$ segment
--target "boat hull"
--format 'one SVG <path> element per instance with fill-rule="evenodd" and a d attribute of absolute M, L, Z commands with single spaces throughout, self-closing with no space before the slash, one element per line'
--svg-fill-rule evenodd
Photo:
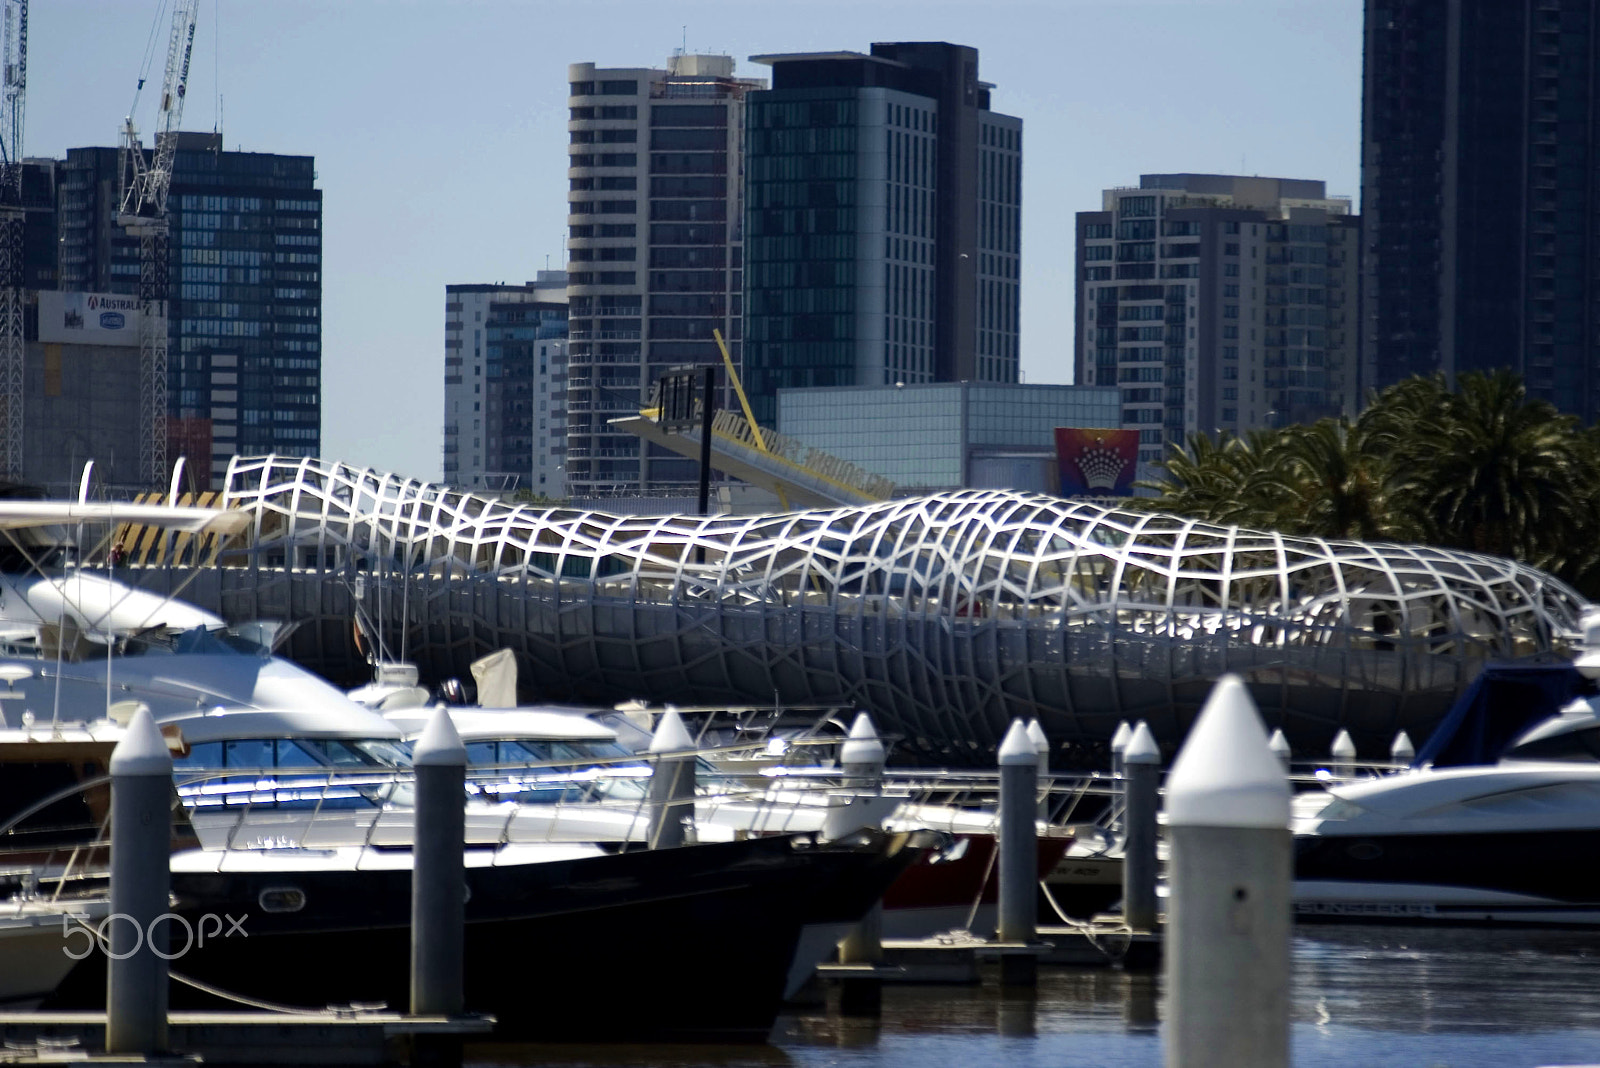
<path fill-rule="evenodd" d="M 1295 914 L 1298 921 L 1589 926 L 1600 924 L 1600 829 L 1577 829 L 1371 835 L 1303 835 L 1296 838 Z"/>
<path fill-rule="evenodd" d="M 518 1038 L 719 1041 L 763 1041 L 776 1017 L 801 931 L 806 925 L 859 921 L 893 879 L 922 852 L 904 836 L 878 837 L 868 845 L 817 846 L 805 837 L 782 837 L 509 866 L 469 867 L 466 935 L 466 1009 L 495 1015 L 497 1036 Z M 183 915 L 247 913 L 247 937 L 214 941 L 173 961 L 174 972 L 252 999 L 310 1007 L 380 1001 L 395 1009 L 408 1006 L 410 870 L 174 873 L 173 888 Z M 103 967 L 98 954 L 73 973 L 50 1003 L 63 1008 L 104 1002 Z M 301 890 L 306 905 L 295 913 L 262 912 L 262 893 L 286 888 Z M 217 1000 L 174 982 L 173 1006 L 217 1007 Z"/>

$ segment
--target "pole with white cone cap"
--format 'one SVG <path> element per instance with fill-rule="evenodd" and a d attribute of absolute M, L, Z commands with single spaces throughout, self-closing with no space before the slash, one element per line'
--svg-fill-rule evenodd
<path fill-rule="evenodd" d="M 454 1015 L 463 1011 L 464 983 L 465 867 L 464 863 L 466 750 L 446 708 L 437 707 L 414 746 L 413 759 L 416 779 L 412 887 L 411 1013 L 419 1015 Z"/>
<path fill-rule="evenodd" d="M 110 757 L 111 791 L 110 914 L 100 927 L 107 959 L 106 1053 L 147 1056 L 166 1051 L 167 1041 L 169 923 L 155 922 L 168 912 L 170 889 L 171 812 L 173 764 L 168 748 L 147 707 L 139 707 Z"/>
<path fill-rule="evenodd" d="M 1414 761 L 1416 754 L 1415 748 L 1407 732 L 1402 729 L 1397 733 L 1392 744 L 1390 752 L 1392 762 L 1401 765 L 1409 765 Z"/>
<path fill-rule="evenodd" d="M 1341 728 L 1336 735 L 1330 748 L 1331 765 L 1330 770 L 1336 779 L 1348 779 L 1354 775 L 1357 756 L 1357 749 L 1348 731 Z"/>
<path fill-rule="evenodd" d="M 1187 1068 L 1272 1068 L 1288 1065 L 1292 853 L 1289 786 L 1246 686 L 1237 675 L 1218 680 L 1168 775 L 1166 797 L 1170 855 L 1165 974 L 1168 1002 L 1166 1065 Z"/>
<path fill-rule="evenodd" d="M 1126 720 L 1119 722 L 1110 743 L 1111 774 L 1113 781 L 1112 794 L 1113 817 L 1110 828 L 1114 831 L 1119 831 L 1123 827 L 1122 810 L 1125 800 L 1123 754 L 1132 735 L 1132 729 Z"/>
<path fill-rule="evenodd" d="M 824 820 L 823 839 L 836 840 L 870 825 L 871 799 L 880 792 L 886 757 L 886 751 L 867 712 L 859 712 L 846 739 L 840 746 L 838 761 L 843 773 L 844 796 L 832 799 Z"/>
<path fill-rule="evenodd" d="M 998 750 L 1000 781 L 998 854 L 999 882 L 998 939 L 1005 943 L 1030 943 L 1036 940 L 1038 863 L 1036 813 L 1037 771 L 1038 753 L 1022 720 L 1014 719 Z M 1034 985 L 1036 960 L 1031 954 L 1001 957 L 1001 980 L 1003 985 Z"/>
<path fill-rule="evenodd" d="M 1050 742 L 1037 718 L 1028 720 L 1027 729 L 1030 740 L 1034 743 L 1037 755 L 1037 774 L 1039 786 L 1038 819 L 1048 822 L 1051 815 Z"/>
<path fill-rule="evenodd" d="M 693 821 L 696 786 L 696 755 L 692 752 L 694 744 L 677 711 L 669 708 L 660 718 L 648 748 L 655 760 L 649 788 L 650 820 L 647 842 L 651 849 L 672 848 L 684 845 L 688 838 L 687 825 Z"/>
<path fill-rule="evenodd" d="M 1123 757 L 1127 796 L 1124 847 L 1123 886 L 1123 918 L 1131 930 L 1138 932 L 1155 931 L 1157 920 L 1157 820 L 1160 768 L 1160 751 L 1146 723 L 1141 720 L 1133 731 Z"/>
<path fill-rule="evenodd" d="M 1269 740 L 1269 747 L 1279 760 L 1285 772 L 1289 771 L 1292 758 L 1292 749 L 1282 729 L 1278 728 L 1274 730 Z"/>
<path fill-rule="evenodd" d="M 852 724 L 849 734 L 840 747 L 838 761 L 844 773 L 845 798 L 833 798 L 825 816 L 822 838 L 835 840 L 870 826 L 874 797 L 880 793 L 886 757 L 886 751 L 868 714 L 860 711 Z M 882 962 L 883 907 L 881 901 L 876 903 L 839 943 L 838 950 L 840 964 L 878 964 Z M 864 983 L 846 982 L 841 991 L 841 1009 L 851 1015 L 874 1015 L 881 1010 L 881 985 L 874 978 Z"/>

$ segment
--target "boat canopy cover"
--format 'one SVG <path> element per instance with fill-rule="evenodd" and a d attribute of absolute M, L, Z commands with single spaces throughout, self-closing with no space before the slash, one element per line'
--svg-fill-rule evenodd
<path fill-rule="evenodd" d="M 1557 714 L 1574 699 L 1595 693 L 1595 684 L 1584 678 L 1570 662 L 1548 663 L 1504 663 L 1487 665 L 1461 696 L 1415 756 L 1415 767 L 1431 763 L 1435 767 L 1491 764 L 1497 761 L 1517 738 L 1534 725 Z"/>

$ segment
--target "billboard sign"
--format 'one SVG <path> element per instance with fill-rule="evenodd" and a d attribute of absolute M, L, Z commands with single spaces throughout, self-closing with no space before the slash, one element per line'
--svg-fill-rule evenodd
<path fill-rule="evenodd" d="M 1064 497 L 1079 496 L 1130 496 L 1138 465 L 1139 430 L 1057 427 L 1055 431 L 1060 495 Z"/>
<path fill-rule="evenodd" d="M 139 298 L 130 295 L 76 292 L 40 291 L 39 296 L 39 341 L 49 343 L 128 346 L 138 346 Z"/>

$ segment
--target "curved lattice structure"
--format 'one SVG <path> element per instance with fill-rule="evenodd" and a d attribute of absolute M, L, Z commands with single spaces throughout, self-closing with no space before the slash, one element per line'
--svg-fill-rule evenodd
<path fill-rule="evenodd" d="M 1012 717 L 1038 715 L 1053 737 L 1105 738 L 1120 717 L 1142 716 L 1168 741 L 1178 738 L 1216 675 L 1237 670 L 1249 680 L 1270 723 L 1282 723 L 1298 746 L 1324 746 L 1339 725 L 1383 748 L 1398 727 L 1425 728 L 1487 660 L 1546 653 L 1577 624 L 1582 598 L 1542 572 L 1504 559 L 1428 548 L 1296 538 L 1008 491 L 962 491 L 847 508 L 757 516 L 621 516 L 508 504 L 321 460 L 235 459 L 224 494 L 229 505 L 255 514 L 253 548 L 196 579 L 188 595 L 231 616 L 273 612 L 323 620 L 297 652 L 330 674 L 350 673 L 349 619 L 356 603 L 432 677 L 463 673 L 471 659 L 501 646 L 517 651 L 524 683 L 541 696 L 609 702 L 630 697 L 681 702 L 848 704 L 871 710 L 881 725 L 930 750 L 994 744 Z"/>

